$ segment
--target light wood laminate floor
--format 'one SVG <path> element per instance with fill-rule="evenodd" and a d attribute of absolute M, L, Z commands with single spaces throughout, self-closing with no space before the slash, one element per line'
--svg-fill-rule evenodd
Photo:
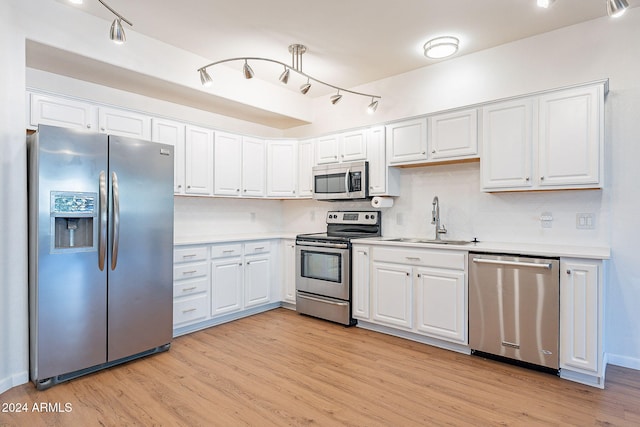
<path fill-rule="evenodd" d="M 613 366 L 608 367 L 606 389 L 602 390 L 563 380 L 555 376 L 439 349 L 410 341 L 356 328 L 349 328 L 300 315 L 285 309 L 279 309 L 174 339 L 169 351 L 71 381 L 40 392 L 30 383 L 0 394 L 0 404 L 4 408 L 10 404 L 26 404 L 27 412 L 0 412 L 0 426 L 123 426 L 128 425 L 161 426 L 344 426 L 509 425 L 640 425 L 640 372 Z M 39 412 L 32 409 L 42 405 L 60 412 Z"/>

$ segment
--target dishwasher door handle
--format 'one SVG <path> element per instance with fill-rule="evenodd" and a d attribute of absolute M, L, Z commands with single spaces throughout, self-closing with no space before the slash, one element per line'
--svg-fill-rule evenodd
<path fill-rule="evenodd" d="M 552 269 L 552 263 L 536 263 L 516 261 L 499 260 L 480 258 L 473 258 L 473 262 L 479 264 L 486 264 L 499 265 L 519 267 L 527 267 L 547 269 Z"/>

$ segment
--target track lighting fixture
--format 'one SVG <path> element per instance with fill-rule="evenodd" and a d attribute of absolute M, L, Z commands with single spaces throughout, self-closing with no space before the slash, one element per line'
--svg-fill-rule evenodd
<path fill-rule="evenodd" d="M 310 80 L 308 77 L 307 82 L 307 83 L 300 86 L 300 92 L 305 95 L 309 92 L 309 91 L 311 87 Z"/>
<path fill-rule="evenodd" d="M 254 72 L 250 66 L 249 66 L 247 61 L 245 58 L 245 63 L 243 67 L 243 72 L 245 79 L 250 79 L 254 77 Z"/>
<path fill-rule="evenodd" d="M 330 102 L 334 105 L 338 103 L 342 98 L 342 95 L 340 95 L 340 92 L 339 89 L 337 94 L 330 97 Z"/>
<path fill-rule="evenodd" d="M 114 43 L 118 44 L 122 44 L 126 41 L 126 37 L 122 23 L 122 21 L 126 22 L 130 26 L 134 25 L 128 20 L 112 8 L 103 0 L 98 0 L 99 4 L 100 3 L 112 13 L 116 16 L 111 26 L 110 31 L 110 38 Z M 78 5 L 83 3 L 83 0 L 69 0 L 70 3 Z"/>
<path fill-rule="evenodd" d="M 235 61 L 244 61 L 243 72 L 246 79 L 254 78 L 254 73 L 247 61 L 264 61 L 278 64 L 284 67 L 284 71 L 280 74 L 279 81 L 284 84 L 288 83 L 292 71 L 302 76 L 307 78 L 307 82 L 299 87 L 301 94 L 307 94 L 312 86 L 312 81 L 337 90 L 337 94 L 330 96 L 330 102 L 335 105 L 343 98 L 342 91 L 351 94 L 371 98 L 371 102 L 366 109 L 370 114 L 376 111 L 381 96 L 363 93 L 346 89 L 324 82 L 309 75 L 302 71 L 302 56 L 307 50 L 306 46 L 299 44 L 293 44 L 288 47 L 289 52 L 292 56 L 292 63 L 290 66 L 279 61 L 267 58 L 257 57 L 239 57 L 222 60 L 210 63 L 198 69 L 200 76 L 200 80 L 203 86 L 211 86 L 212 82 L 212 77 L 207 73 L 207 68 L 223 63 Z"/>
<path fill-rule="evenodd" d="M 609 16 L 614 17 L 619 17 L 623 15 L 626 11 L 629 6 L 628 2 L 625 0 L 607 0 L 607 12 Z"/>

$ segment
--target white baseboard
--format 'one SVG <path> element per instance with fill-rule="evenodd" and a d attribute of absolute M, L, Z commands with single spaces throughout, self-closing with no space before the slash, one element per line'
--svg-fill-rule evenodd
<path fill-rule="evenodd" d="M 607 360 L 608 364 L 619 366 L 636 370 L 640 370 L 640 359 L 626 356 L 613 354 L 611 353 L 607 353 Z"/>
<path fill-rule="evenodd" d="M 0 380 L 0 394 L 1 394 L 10 389 L 16 386 L 21 385 L 27 383 L 29 379 L 29 375 L 28 371 L 22 371 L 24 372 L 17 373 L 11 376 L 1 379 Z"/>

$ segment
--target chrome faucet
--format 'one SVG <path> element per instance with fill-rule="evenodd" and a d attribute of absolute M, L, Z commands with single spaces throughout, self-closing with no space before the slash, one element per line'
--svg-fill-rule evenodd
<path fill-rule="evenodd" d="M 435 240 L 441 240 L 440 235 L 447 233 L 446 227 L 440 224 L 440 214 L 439 201 L 438 196 L 435 196 L 432 202 L 432 219 L 431 224 L 435 224 Z"/>

